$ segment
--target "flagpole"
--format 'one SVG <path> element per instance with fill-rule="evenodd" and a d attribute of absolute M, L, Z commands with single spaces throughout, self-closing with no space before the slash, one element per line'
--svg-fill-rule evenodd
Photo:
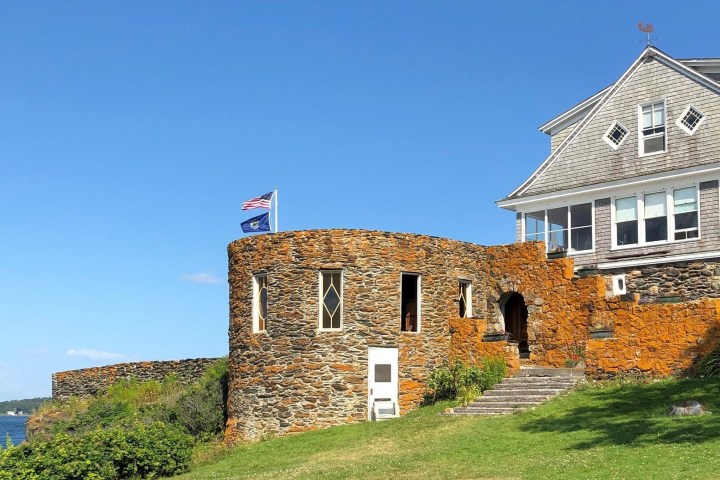
<path fill-rule="evenodd" d="M 279 232 L 278 231 L 278 189 L 276 185 L 274 192 L 275 207 L 274 211 L 274 215 L 275 233 Z"/>

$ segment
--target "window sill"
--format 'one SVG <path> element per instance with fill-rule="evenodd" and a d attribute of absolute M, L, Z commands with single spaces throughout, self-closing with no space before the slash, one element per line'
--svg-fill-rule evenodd
<path fill-rule="evenodd" d="M 343 328 L 341 327 L 339 328 L 320 328 L 316 331 L 323 333 L 342 332 L 343 330 Z"/>
<path fill-rule="evenodd" d="M 648 153 L 640 153 L 638 154 L 639 158 L 647 157 L 664 154 L 668 153 L 668 152 L 667 148 L 666 150 L 656 152 Z"/>
<path fill-rule="evenodd" d="M 617 245 L 611 246 L 610 251 L 620 251 L 641 248 L 647 248 L 668 246 L 676 244 L 688 243 L 701 240 L 699 236 L 695 238 L 678 240 L 654 242 L 649 243 L 626 245 Z"/>

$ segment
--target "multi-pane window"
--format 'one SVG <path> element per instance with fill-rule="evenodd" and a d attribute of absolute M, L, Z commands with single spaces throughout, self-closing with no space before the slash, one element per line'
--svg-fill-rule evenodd
<path fill-rule="evenodd" d="M 612 124 L 610 128 L 606 133 L 604 137 L 605 141 L 614 149 L 617 149 L 623 141 L 627 135 L 628 131 L 623 125 L 616 121 Z"/>
<path fill-rule="evenodd" d="M 653 193 L 644 195 L 644 216 L 645 242 L 654 242 L 667 240 L 667 229 L 666 192 Z"/>
<path fill-rule="evenodd" d="M 268 278 L 266 274 L 262 274 L 253 276 L 253 331 L 258 332 L 267 331 L 268 298 Z"/>
<path fill-rule="evenodd" d="M 628 245 L 638 243 L 637 199 L 634 195 L 633 197 L 620 198 L 615 200 L 616 243 L 618 245 Z"/>
<path fill-rule="evenodd" d="M 331 271 L 320 271 L 320 284 L 321 302 L 320 323 L 321 329 L 340 329 L 342 325 L 342 271 L 336 270 Z"/>
<path fill-rule="evenodd" d="M 615 199 L 615 246 L 651 244 L 655 242 L 666 242 L 670 240 L 682 240 L 698 238 L 699 234 L 699 221 L 697 191 L 697 186 L 675 189 L 666 189 L 659 192 L 646 193 L 622 198 Z"/>
<path fill-rule="evenodd" d="M 697 196 L 696 187 L 689 187 L 688 188 L 674 189 L 673 194 L 674 224 L 674 240 L 680 240 L 694 238 L 698 238 L 698 219 Z"/>
<path fill-rule="evenodd" d="M 576 251 L 583 251 L 592 250 L 593 246 L 592 230 L 593 232 L 592 203 L 585 203 L 544 210 L 525 213 L 524 217 L 525 241 L 545 241 L 549 251 L 567 250 Z"/>
<path fill-rule="evenodd" d="M 641 130 L 640 153 L 646 154 L 665 151 L 666 147 L 665 108 L 665 103 L 662 101 L 655 103 L 641 106 L 641 116 L 640 120 Z"/>
<path fill-rule="evenodd" d="M 459 306 L 459 318 L 468 318 L 472 316 L 471 295 L 471 290 L 472 286 L 470 281 L 461 280 L 458 284 L 459 286 L 458 300 Z"/>
<path fill-rule="evenodd" d="M 686 132 L 691 135 L 693 134 L 704 118 L 705 116 L 702 112 L 690 104 L 685 110 L 678 120 L 677 125 Z"/>

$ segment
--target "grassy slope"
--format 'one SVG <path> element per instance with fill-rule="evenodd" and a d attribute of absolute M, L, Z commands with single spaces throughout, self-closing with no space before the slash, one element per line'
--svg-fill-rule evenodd
<path fill-rule="evenodd" d="M 647 385 L 632 384 L 591 388 L 559 398 L 533 411 L 509 417 L 480 418 L 439 416 L 442 406 L 421 409 L 397 420 L 340 427 L 237 447 L 212 463 L 200 466 L 181 479 L 304 478 L 490 478 L 495 479 L 528 478 L 578 479 L 587 478 L 720 478 L 720 380 L 668 380 Z M 667 417 L 668 405 L 695 398 L 717 414 L 696 417 Z"/>

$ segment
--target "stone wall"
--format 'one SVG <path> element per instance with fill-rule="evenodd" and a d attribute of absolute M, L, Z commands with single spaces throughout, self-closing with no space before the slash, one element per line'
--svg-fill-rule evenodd
<path fill-rule="evenodd" d="M 607 271 L 603 271 L 607 284 L 611 286 L 612 274 L 626 274 L 627 292 L 640 294 L 640 303 L 649 303 L 657 301 L 660 297 L 678 297 L 685 302 L 702 298 L 715 298 L 720 297 L 720 261 L 715 259 L 701 261 L 661 264 L 635 267 L 631 269 L 619 269 Z"/>
<path fill-rule="evenodd" d="M 57 400 L 62 400 L 72 396 L 90 396 L 106 390 L 108 386 L 121 379 L 134 379 L 142 381 L 153 380 L 161 380 L 170 374 L 175 374 L 181 383 L 188 384 L 200 379 L 208 365 L 218 360 L 217 358 L 200 358 L 172 361 L 153 361 L 124 363 L 106 366 L 59 372 L 52 374 L 52 399 Z"/>
<path fill-rule="evenodd" d="M 458 315 L 458 279 L 473 281 L 473 305 L 482 311 L 485 303 L 482 273 L 477 270 L 477 259 L 483 257 L 484 246 L 426 236 L 355 230 L 320 230 L 282 233 L 245 238 L 229 244 L 230 323 L 229 390 L 227 440 L 256 439 L 268 433 L 283 434 L 366 420 L 368 407 L 367 363 L 368 347 L 393 347 L 399 350 L 399 406 L 402 414 L 421 403 L 427 374 L 447 358 L 450 342 L 449 319 Z M 342 331 L 319 330 L 319 270 L 342 269 L 344 282 Z M 401 332 L 401 272 L 410 272 L 421 275 L 420 332 Z M 252 276 L 258 273 L 266 274 L 268 282 L 268 311 L 266 332 L 252 332 Z"/>
<path fill-rule="evenodd" d="M 505 340 L 489 342 L 483 342 L 483 336 L 486 331 L 487 322 L 481 319 L 471 318 L 455 318 L 450 321 L 451 342 L 449 356 L 449 361 L 460 360 L 467 364 L 477 364 L 484 358 L 503 358 L 506 364 L 508 377 L 517 372 L 520 366 L 518 346 Z"/>
<path fill-rule="evenodd" d="M 653 376 L 684 375 L 700 359 L 720 344 L 720 299 L 706 299 L 687 303 L 639 305 L 633 302 L 609 301 L 600 314 L 604 322 L 613 328 L 613 337 L 606 339 L 588 339 L 585 355 L 588 374 L 596 378 L 606 378 L 618 375 L 642 375 Z"/>

